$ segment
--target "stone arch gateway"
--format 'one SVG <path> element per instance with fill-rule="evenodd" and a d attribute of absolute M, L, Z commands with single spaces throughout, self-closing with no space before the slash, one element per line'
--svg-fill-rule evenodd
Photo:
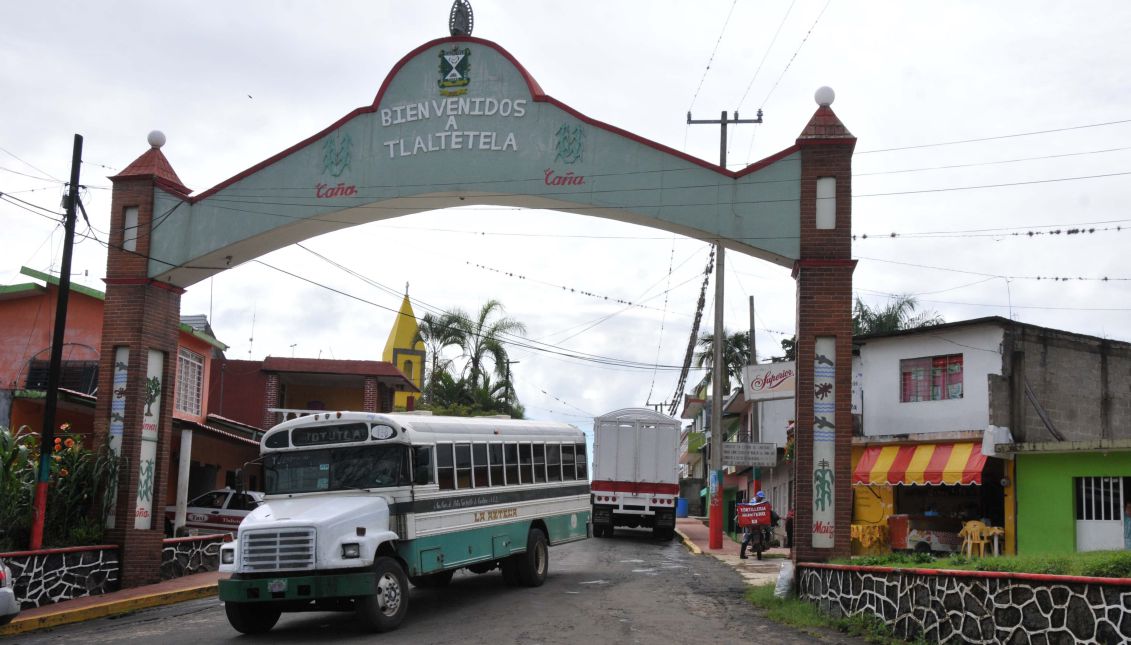
<path fill-rule="evenodd" d="M 152 148 L 114 177 L 96 432 L 125 458 L 108 537 L 123 548 L 123 585 L 142 584 L 157 577 L 162 524 L 151 517 L 166 483 L 172 406 L 159 384 L 174 382 L 180 295 L 187 286 L 271 251 L 326 232 L 423 211 L 476 204 L 549 209 L 634 223 L 708 241 L 791 268 L 797 283 L 798 372 L 796 477 L 797 558 L 822 560 L 849 553 L 850 494 L 851 230 L 851 156 L 856 141 L 824 102 L 809 119 L 795 145 L 735 173 L 589 118 L 546 94 L 515 58 L 494 42 L 468 36 L 435 39 L 410 52 L 392 69 L 371 105 L 354 110 L 325 129 L 212 188 L 192 196 L 159 150 L 164 137 L 151 137 Z"/>

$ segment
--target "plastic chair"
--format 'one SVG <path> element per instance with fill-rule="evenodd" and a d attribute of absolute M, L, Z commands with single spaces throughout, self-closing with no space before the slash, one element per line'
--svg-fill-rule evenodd
<path fill-rule="evenodd" d="M 977 547 L 979 553 L 979 557 L 984 557 L 988 540 L 987 527 L 982 521 L 973 520 L 965 523 L 959 533 L 959 536 L 963 538 L 962 551 L 969 557 L 973 557 L 974 548 Z"/>

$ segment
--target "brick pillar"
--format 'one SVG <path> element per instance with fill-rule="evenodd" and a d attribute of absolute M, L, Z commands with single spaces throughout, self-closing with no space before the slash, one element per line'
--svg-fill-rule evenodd
<path fill-rule="evenodd" d="M 100 357 L 99 384 L 94 427 L 99 443 L 107 442 L 121 457 L 113 509 L 107 522 L 106 541 L 121 546 L 121 585 L 130 587 L 159 581 L 164 531 L 165 493 L 170 472 L 169 460 L 179 326 L 181 288 L 148 279 L 149 251 L 155 190 L 163 190 L 178 197 L 188 195 L 156 146 L 115 177 L 112 198 L 103 328 Z"/>
<path fill-rule="evenodd" d="M 363 403 L 362 411 L 367 412 L 376 412 L 383 411 L 379 409 L 379 385 L 377 379 L 371 376 L 366 376 L 364 380 Z"/>
<path fill-rule="evenodd" d="M 269 429 L 281 422 L 280 415 L 269 410 L 280 407 L 280 384 L 278 374 L 273 373 L 269 373 L 266 377 L 263 417 L 263 429 Z"/>
<path fill-rule="evenodd" d="M 855 263 L 851 258 L 851 157 L 856 141 L 828 106 L 832 99 L 819 94 L 820 106 L 797 142 L 801 152 L 801 252 L 792 272 L 797 282 L 797 383 L 795 437 L 795 528 L 793 558 L 799 561 L 821 561 L 850 555 L 850 526 L 852 509 L 851 472 L 851 445 L 852 275 Z"/>

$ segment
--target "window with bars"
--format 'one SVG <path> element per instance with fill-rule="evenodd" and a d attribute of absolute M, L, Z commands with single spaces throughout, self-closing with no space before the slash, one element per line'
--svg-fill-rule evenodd
<path fill-rule="evenodd" d="M 1124 495 L 1122 478 L 1116 477 L 1074 477 L 1076 504 L 1076 520 L 1106 521 L 1123 520 L 1123 503 Z"/>
<path fill-rule="evenodd" d="M 963 397 L 963 355 L 959 354 L 900 360 L 901 382 L 901 402 L 914 402 L 959 399 Z"/>
<path fill-rule="evenodd" d="M 204 356 L 181 347 L 178 354 L 178 364 L 175 399 L 175 410 L 198 416 L 201 414 Z"/>

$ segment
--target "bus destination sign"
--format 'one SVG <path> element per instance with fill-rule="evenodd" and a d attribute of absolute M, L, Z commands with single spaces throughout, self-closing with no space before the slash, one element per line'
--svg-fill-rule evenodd
<path fill-rule="evenodd" d="M 369 429 L 367 424 L 361 423 L 346 424 L 320 427 L 297 428 L 291 431 L 291 441 L 294 446 L 306 446 L 355 442 L 365 442 L 369 437 Z"/>

